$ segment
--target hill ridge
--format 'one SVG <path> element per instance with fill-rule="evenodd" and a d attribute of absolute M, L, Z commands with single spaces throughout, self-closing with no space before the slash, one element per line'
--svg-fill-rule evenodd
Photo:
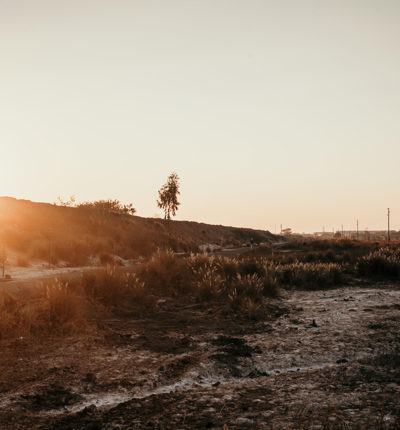
<path fill-rule="evenodd" d="M 60 206 L 49 203 L 33 201 L 11 197 L 0 197 L 0 239 L 9 249 L 22 254 L 28 259 L 36 259 L 50 260 L 54 264 L 61 260 L 73 265 L 84 265 L 92 257 L 118 256 L 126 259 L 149 255 L 158 248 L 170 248 L 178 252 L 198 251 L 200 245 L 208 244 L 241 246 L 245 243 L 249 245 L 251 236 L 256 243 L 273 243 L 279 238 L 266 230 L 209 224 L 195 221 L 179 220 L 168 220 L 120 214 L 99 212 L 94 209 Z"/>

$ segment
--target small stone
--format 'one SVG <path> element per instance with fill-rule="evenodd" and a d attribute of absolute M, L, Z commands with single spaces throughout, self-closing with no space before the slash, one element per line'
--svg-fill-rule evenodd
<path fill-rule="evenodd" d="M 240 417 L 236 419 L 235 422 L 236 425 L 253 425 L 253 420 L 244 417 Z"/>

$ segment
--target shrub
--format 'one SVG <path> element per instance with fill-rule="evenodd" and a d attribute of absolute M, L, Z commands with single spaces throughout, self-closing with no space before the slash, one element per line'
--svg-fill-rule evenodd
<path fill-rule="evenodd" d="M 235 282 L 231 285 L 227 295 L 231 308 L 241 317 L 253 320 L 260 320 L 264 315 L 264 303 L 263 299 L 264 291 L 264 281 L 255 274 L 242 276 L 238 274 Z"/>
<path fill-rule="evenodd" d="M 250 298 L 245 298 L 241 304 L 240 308 L 240 312 L 242 316 L 248 319 L 253 320 L 259 320 L 263 318 L 264 314 L 264 310 L 261 303 L 257 302 Z"/>
<path fill-rule="evenodd" d="M 225 289 L 226 280 L 219 274 L 216 267 L 211 264 L 209 264 L 194 271 L 195 281 L 194 280 L 195 288 L 195 293 L 200 300 L 208 301 L 212 299 L 215 299 L 221 295 Z"/>
<path fill-rule="evenodd" d="M 78 205 L 77 204 L 77 208 L 81 210 L 92 211 L 102 216 L 107 216 L 115 214 L 124 215 L 134 215 L 136 212 L 136 210 L 131 203 L 126 205 L 122 204 L 119 200 L 115 199 L 109 199 L 107 200 L 101 200 L 90 202 L 85 202 Z"/>
<path fill-rule="evenodd" d="M 339 264 L 331 263 L 307 263 L 295 262 L 295 263 L 283 265 L 276 265 L 270 264 L 267 270 L 274 272 L 280 284 L 307 289 L 314 289 L 330 287 L 338 284 L 343 281 L 343 274 L 341 266 Z"/>
<path fill-rule="evenodd" d="M 38 297 L 34 298 L 16 297 L 4 292 L 0 293 L 0 339 L 14 337 L 35 335 L 39 336 L 56 335 L 65 335 L 77 332 L 87 327 L 79 297 L 74 293 L 67 282 L 58 280 L 54 280 L 43 286 L 41 293 Z"/>
<path fill-rule="evenodd" d="M 83 320 L 82 311 L 79 304 L 79 300 L 77 296 L 70 287 L 68 282 L 62 280 L 56 279 L 53 281 L 43 286 L 43 295 L 44 301 L 39 312 L 39 321 L 32 321 L 36 325 L 45 327 L 45 331 L 56 332 L 65 334 L 77 331 Z"/>
<path fill-rule="evenodd" d="M 230 302 L 231 308 L 237 311 L 242 308 L 243 304 L 246 300 L 251 299 L 255 303 L 262 303 L 263 291 L 264 286 L 262 279 L 255 274 L 251 275 L 247 275 L 243 276 L 238 273 L 235 281 L 229 285 L 227 292 L 227 296 Z"/>
<path fill-rule="evenodd" d="M 261 301 L 263 296 L 264 284 L 262 278 L 255 274 L 249 275 L 243 275 L 238 274 L 237 277 L 236 282 L 232 283 L 237 292 L 238 297 L 243 297 L 250 298 L 256 301 Z"/>
<path fill-rule="evenodd" d="M 271 297 L 275 298 L 278 297 L 278 288 L 279 284 L 278 279 L 274 271 L 268 272 L 266 270 L 263 280 L 263 295 L 267 297 Z"/>
<path fill-rule="evenodd" d="M 275 261 L 284 264 L 290 264 L 297 261 L 306 262 L 314 262 L 333 263 L 346 264 L 348 269 L 352 269 L 351 265 L 356 263 L 358 258 L 362 256 L 367 255 L 372 251 L 378 249 L 379 242 L 362 241 L 347 239 L 342 239 L 338 240 L 320 240 L 298 241 L 291 241 L 283 246 L 270 257 Z M 279 251 L 285 250 L 284 253 Z"/>
<path fill-rule="evenodd" d="M 240 262 L 239 265 L 238 269 L 241 275 L 252 275 L 256 274 L 257 276 L 261 278 L 265 275 L 265 271 L 264 267 L 261 263 L 261 262 L 255 259 L 247 259 L 245 260 Z"/>
<path fill-rule="evenodd" d="M 215 257 L 211 255 L 211 257 L 204 253 L 198 254 L 191 253 L 188 258 L 187 256 L 186 262 L 190 270 L 193 272 L 197 271 L 197 270 L 205 267 L 208 266 L 215 261 Z"/>
<path fill-rule="evenodd" d="M 237 276 L 240 272 L 239 265 L 239 261 L 235 258 L 221 257 L 219 257 L 215 259 L 215 264 L 219 273 L 224 277 L 228 280 L 227 281 L 231 282 L 236 279 Z"/>
<path fill-rule="evenodd" d="M 148 288 L 158 292 L 169 293 L 175 294 L 189 291 L 192 281 L 192 274 L 190 269 L 184 260 L 179 258 L 170 250 L 158 250 L 144 266 L 140 272 L 140 276 L 143 280 Z"/>
<path fill-rule="evenodd" d="M 362 276 L 368 276 L 381 277 L 396 278 L 400 277 L 400 249 L 380 248 L 379 250 L 372 252 L 368 255 L 360 258 L 357 264 L 357 271 Z"/>
<path fill-rule="evenodd" d="M 82 280 L 82 286 L 85 295 L 100 302 L 104 305 L 111 308 L 126 306 L 145 305 L 149 304 L 150 298 L 145 288 L 145 283 L 139 279 L 135 273 L 120 273 L 116 266 L 109 265 L 95 273 L 91 272 L 84 273 Z"/>
<path fill-rule="evenodd" d="M 18 310 L 18 303 L 16 299 L 11 295 L 3 291 L 0 294 L 0 339 L 10 336 L 14 335 L 17 330 L 19 325 Z"/>

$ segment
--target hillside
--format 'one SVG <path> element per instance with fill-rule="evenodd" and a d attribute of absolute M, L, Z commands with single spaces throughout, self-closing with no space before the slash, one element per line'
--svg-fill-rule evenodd
<path fill-rule="evenodd" d="M 276 241 L 277 237 L 267 231 L 221 226 L 185 221 L 172 221 L 119 214 L 107 213 L 81 208 L 57 206 L 46 203 L 39 203 L 2 196 L 0 200 L 0 241 L 5 244 L 6 251 L 17 255 L 21 265 L 26 264 L 35 259 L 43 260 L 55 264 L 62 262 L 72 265 L 86 265 L 95 257 L 105 262 L 115 256 L 127 259 L 149 255 L 158 248 L 170 248 L 178 252 L 185 252 L 197 250 L 199 246 L 206 244 L 216 244 L 224 246 L 239 246 L 250 241 L 251 236 L 258 243 L 265 242 L 270 243 Z"/>

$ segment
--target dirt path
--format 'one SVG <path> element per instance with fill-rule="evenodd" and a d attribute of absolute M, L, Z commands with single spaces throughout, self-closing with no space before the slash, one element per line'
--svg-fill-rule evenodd
<path fill-rule="evenodd" d="M 191 303 L 179 303 L 169 300 L 160 300 L 153 317 L 114 318 L 103 321 L 105 337 L 93 335 L 64 342 L 45 340 L 42 345 L 33 345 L 22 339 L 3 345 L 1 359 L 2 373 L 0 377 L 0 428 L 22 429 L 27 427 L 48 429 L 97 428 L 109 429 L 118 428 L 158 429 L 165 428 L 221 428 L 226 423 L 230 429 L 283 427 L 312 419 L 315 426 L 328 419 L 331 424 L 381 421 L 388 428 L 395 428 L 400 406 L 400 289 L 388 286 L 383 288 L 344 288 L 321 292 L 289 292 L 279 301 L 273 303 L 266 321 L 254 323 L 234 320 L 221 309 L 210 309 Z M 6 427 L 12 419 L 13 427 Z"/>
<path fill-rule="evenodd" d="M 22 267 L 10 266 L 7 272 L 11 277 L 11 279 L 0 279 L 0 288 L 10 293 L 16 293 L 22 288 L 34 286 L 47 281 L 57 278 L 72 280 L 79 279 L 85 271 L 86 272 L 100 270 L 102 266 L 65 267 L 49 267 L 44 264 L 38 264 L 27 268 Z M 120 270 L 125 271 L 129 271 L 136 270 L 141 263 L 143 261 L 139 259 L 137 260 L 132 260 L 127 262 L 125 266 L 120 266 Z"/>
<path fill-rule="evenodd" d="M 67 267 L 50 267 L 46 264 L 42 262 L 38 262 L 27 267 L 22 267 L 14 265 L 9 265 L 6 272 L 10 277 L 10 279 L 4 279 L 0 278 L 0 288 L 8 292 L 13 293 L 17 292 L 21 288 L 33 286 L 58 277 L 72 280 L 80 278 L 83 272 L 99 270 L 102 266 Z M 223 249 L 212 254 L 232 257 L 240 255 L 250 251 L 251 247 L 242 247 L 238 248 L 231 248 Z M 129 271 L 136 270 L 143 262 L 144 258 L 139 258 L 135 260 L 125 260 L 123 265 L 119 266 L 119 270 L 124 271 Z M 178 253 L 175 255 L 188 255 L 185 253 Z"/>

